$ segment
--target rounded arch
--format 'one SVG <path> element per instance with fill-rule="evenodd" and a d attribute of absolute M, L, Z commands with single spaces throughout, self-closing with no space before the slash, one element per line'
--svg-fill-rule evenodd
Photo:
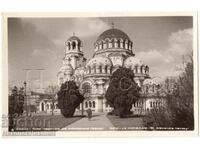
<path fill-rule="evenodd" d="M 74 40 L 72 43 L 72 49 L 74 50 L 76 47 L 76 42 Z"/>
<path fill-rule="evenodd" d="M 46 107 L 46 109 L 49 110 L 50 108 L 49 104 L 47 102 Z"/>
<path fill-rule="evenodd" d="M 112 48 L 116 47 L 114 45 L 114 39 L 111 40 L 112 46 Z"/>
<path fill-rule="evenodd" d="M 45 103 L 46 102 L 42 101 L 40 103 L 40 111 L 45 111 Z"/>
<path fill-rule="evenodd" d="M 92 104 L 93 108 L 95 108 L 95 101 L 93 101 Z"/>
<path fill-rule="evenodd" d="M 88 108 L 88 102 L 86 100 L 85 104 L 85 108 Z"/>
<path fill-rule="evenodd" d="M 102 65 L 97 66 L 99 67 L 99 73 L 102 73 Z"/>
<path fill-rule="evenodd" d="M 84 94 L 90 94 L 92 92 L 92 88 L 90 83 L 88 82 L 86 82 L 82 84 L 81 87 L 82 90 Z"/>
<path fill-rule="evenodd" d="M 90 100 L 89 102 L 89 108 L 93 107 L 92 106 L 92 102 Z"/>
<path fill-rule="evenodd" d="M 104 49 L 104 45 L 102 40 L 101 43 L 101 49 Z"/>

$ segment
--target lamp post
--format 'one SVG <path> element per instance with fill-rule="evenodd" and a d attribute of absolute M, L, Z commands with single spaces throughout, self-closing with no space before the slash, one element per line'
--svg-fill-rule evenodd
<path fill-rule="evenodd" d="M 26 90 L 26 86 L 27 84 L 25 80 L 24 82 L 24 86 L 25 92 L 24 90 L 25 94 L 25 102 L 26 112 L 26 116 L 28 116 L 28 104 Z"/>

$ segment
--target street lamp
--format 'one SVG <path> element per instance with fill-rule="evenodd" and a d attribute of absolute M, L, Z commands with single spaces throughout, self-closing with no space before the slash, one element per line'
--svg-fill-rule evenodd
<path fill-rule="evenodd" d="M 26 87 L 27 84 L 25 80 L 24 82 L 24 87 L 25 91 L 24 89 L 25 95 L 25 102 L 26 112 L 26 116 L 28 116 L 28 104 L 27 100 Z"/>

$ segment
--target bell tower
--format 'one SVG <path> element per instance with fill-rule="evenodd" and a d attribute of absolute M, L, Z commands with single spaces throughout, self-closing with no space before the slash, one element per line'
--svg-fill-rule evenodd
<path fill-rule="evenodd" d="M 84 56 L 82 46 L 83 48 L 83 44 L 81 40 L 73 33 L 73 37 L 72 35 L 66 42 L 66 47 L 64 60 L 68 61 L 70 60 L 69 64 L 70 63 L 72 65 L 73 69 L 75 69 L 82 66 L 83 64 L 84 66 L 86 62 L 86 58 Z"/>

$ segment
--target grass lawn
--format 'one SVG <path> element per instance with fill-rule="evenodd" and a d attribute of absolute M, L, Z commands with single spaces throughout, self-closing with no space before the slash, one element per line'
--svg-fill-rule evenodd
<path fill-rule="evenodd" d="M 75 116 L 70 118 L 66 118 L 61 115 L 53 115 L 55 116 L 47 115 L 39 115 L 41 116 L 36 116 L 25 118 L 27 117 L 20 117 L 16 119 L 15 118 L 16 130 L 19 131 L 28 131 L 26 130 L 33 131 L 54 131 L 59 130 L 64 127 L 84 117 L 80 116 Z"/>
<path fill-rule="evenodd" d="M 118 128 L 120 130 L 124 130 L 122 129 L 126 130 L 130 129 L 131 130 L 144 130 L 145 128 L 143 124 L 143 120 L 142 117 L 134 116 L 133 116 L 126 118 L 120 118 L 117 116 L 111 115 L 107 115 L 107 118 L 110 120 L 114 127 Z"/>

